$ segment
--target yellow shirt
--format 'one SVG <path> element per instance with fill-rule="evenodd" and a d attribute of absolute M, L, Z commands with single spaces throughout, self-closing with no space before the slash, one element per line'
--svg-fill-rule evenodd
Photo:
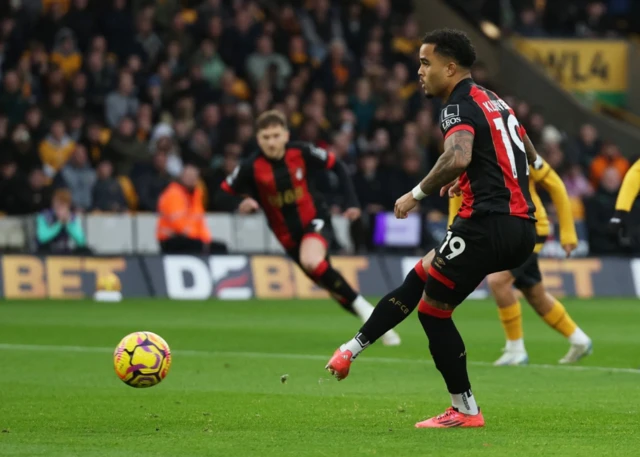
<path fill-rule="evenodd" d="M 61 169 L 71 156 L 75 147 L 75 143 L 72 141 L 64 141 L 60 143 L 56 143 L 47 138 L 41 142 L 39 146 L 39 154 L 42 161 L 45 166 L 51 169 L 53 174 Z"/>
<path fill-rule="evenodd" d="M 51 62 L 59 66 L 62 71 L 67 79 L 71 78 L 82 66 L 82 57 L 78 52 L 65 56 L 62 54 L 54 52 L 51 56 Z"/>
<path fill-rule="evenodd" d="M 622 183 L 616 202 L 615 210 L 630 211 L 637 196 L 640 191 L 640 160 L 637 160 L 627 172 Z"/>
<path fill-rule="evenodd" d="M 540 252 L 544 243 L 544 239 L 550 234 L 550 224 L 547 213 L 536 190 L 536 184 L 540 184 L 550 195 L 558 214 L 560 229 L 560 241 L 561 245 L 570 244 L 577 244 L 577 234 L 575 228 L 571 205 L 566 189 L 562 181 L 555 171 L 540 157 L 541 163 L 537 169 L 530 165 L 529 188 L 532 200 L 535 205 L 536 231 L 538 239 L 534 252 Z M 462 203 L 462 196 L 450 197 L 448 226 L 450 226 Z"/>

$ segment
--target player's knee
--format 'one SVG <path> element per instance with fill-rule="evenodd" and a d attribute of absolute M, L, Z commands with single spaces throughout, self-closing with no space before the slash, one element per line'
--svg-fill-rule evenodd
<path fill-rule="evenodd" d="M 487 276 L 487 282 L 488 286 L 494 295 L 496 291 L 500 291 L 511 287 L 513 283 L 513 279 L 512 275 L 508 272 L 500 272 L 498 273 L 493 273 Z"/>
<path fill-rule="evenodd" d="M 433 260 L 435 254 L 435 250 L 433 249 L 427 253 L 422 259 L 422 263 L 423 269 L 426 272 L 429 268 Z"/>
<path fill-rule="evenodd" d="M 301 256 L 300 263 L 303 269 L 310 275 L 314 275 L 323 263 L 325 259 L 319 256 Z"/>

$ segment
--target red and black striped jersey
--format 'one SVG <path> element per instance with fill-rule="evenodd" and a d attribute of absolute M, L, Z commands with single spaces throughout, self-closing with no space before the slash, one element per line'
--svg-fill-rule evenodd
<path fill-rule="evenodd" d="M 284 158 L 272 161 L 259 151 L 236 168 L 222 184 L 222 190 L 233 195 L 248 195 L 256 199 L 263 209 L 272 230 L 284 248 L 291 248 L 299 243 L 312 220 L 317 219 L 328 219 L 329 213 L 324 197 L 315 189 L 314 176 L 318 171 L 333 169 L 337 162 L 334 154 L 309 143 L 299 142 L 291 142 L 286 145 Z M 346 192 L 349 206 L 358 206 L 354 191 Z"/>
<path fill-rule="evenodd" d="M 529 193 L 528 166 L 523 139 L 525 131 L 517 119 L 512 108 L 494 93 L 476 84 L 470 78 L 461 81 L 455 87 L 441 113 L 440 120 L 442 132 L 445 137 L 457 131 L 465 130 L 474 134 L 472 157 L 471 161 L 464 173 L 458 178 L 463 195 L 463 202 L 457 216 L 467 218 L 492 214 L 505 214 L 534 220 L 535 207 Z"/>

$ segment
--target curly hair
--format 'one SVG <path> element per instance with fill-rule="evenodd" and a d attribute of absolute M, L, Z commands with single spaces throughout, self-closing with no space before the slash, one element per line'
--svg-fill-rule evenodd
<path fill-rule="evenodd" d="M 445 28 L 435 30 L 426 34 L 422 40 L 422 44 L 433 44 L 435 48 L 434 52 L 453 59 L 462 67 L 469 68 L 473 65 L 476 59 L 476 51 L 468 36 L 463 31 Z"/>

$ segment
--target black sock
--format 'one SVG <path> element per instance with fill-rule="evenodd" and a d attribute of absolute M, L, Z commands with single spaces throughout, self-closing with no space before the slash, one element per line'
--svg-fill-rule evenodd
<path fill-rule="evenodd" d="M 466 351 L 463 340 L 450 316 L 450 312 L 444 311 L 438 314 L 444 317 L 437 317 L 428 313 L 430 307 L 425 302 L 426 306 L 422 305 L 419 311 L 419 318 L 423 328 L 429 340 L 429 348 L 436 367 L 441 373 L 447 386 L 448 391 L 453 394 L 457 394 L 469 391 L 470 387 L 466 364 Z M 448 317 L 443 315 L 449 313 Z"/>
<path fill-rule="evenodd" d="M 358 335 L 369 344 L 373 343 L 388 331 L 392 329 L 402 322 L 417 307 L 423 292 L 425 281 L 421 276 L 425 273 L 420 260 L 419 265 L 421 267 L 412 269 L 406 277 L 402 285 L 389 293 L 379 301 L 371 316 L 363 325 Z"/>
<path fill-rule="evenodd" d="M 358 295 L 337 270 L 332 267 L 327 260 L 323 260 L 313 272 L 309 273 L 309 277 L 318 285 L 328 291 L 339 304 L 347 311 L 355 314 L 352 305 Z"/>

